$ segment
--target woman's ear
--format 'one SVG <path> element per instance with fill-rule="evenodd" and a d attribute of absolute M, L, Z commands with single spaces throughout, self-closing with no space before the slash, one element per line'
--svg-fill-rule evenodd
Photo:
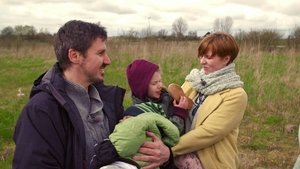
<path fill-rule="evenodd" d="M 80 52 L 77 51 L 71 48 L 68 50 L 68 57 L 70 61 L 70 62 L 74 63 L 78 63 L 80 60 Z"/>
<path fill-rule="evenodd" d="M 231 64 L 230 63 L 231 56 L 228 55 L 224 57 L 223 60 L 225 65 Z"/>

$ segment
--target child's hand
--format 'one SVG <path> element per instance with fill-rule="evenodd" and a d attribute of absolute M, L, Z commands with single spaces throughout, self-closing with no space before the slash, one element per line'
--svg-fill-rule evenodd
<path fill-rule="evenodd" d="M 123 119 L 122 119 L 118 122 L 121 122 L 131 117 L 132 117 L 134 116 L 126 115 L 128 116 L 124 116 Z"/>
<path fill-rule="evenodd" d="M 174 107 L 178 107 L 186 110 L 191 108 L 189 104 L 188 98 L 185 96 L 180 96 L 179 102 L 178 102 L 174 99 L 173 103 Z"/>
<path fill-rule="evenodd" d="M 184 92 L 180 86 L 176 84 L 173 83 L 168 86 L 168 91 L 171 96 L 174 100 L 173 104 L 176 108 L 177 107 L 184 109 L 191 109 L 193 105 L 193 101 L 189 98 L 185 96 Z"/>

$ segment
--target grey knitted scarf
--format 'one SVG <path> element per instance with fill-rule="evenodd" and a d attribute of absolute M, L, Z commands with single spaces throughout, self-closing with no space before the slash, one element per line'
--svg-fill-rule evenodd
<path fill-rule="evenodd" d="M 240 76 L 236 74 L 235 69 L 235 65 L 236 64 L 232 63 L 227 66 L 221 69 L 209 74 L 205 74 L 203 69 L 199 70 L 200 69 L 193 69 L 190 73 L 190 74 L 186 76 L 185 80 L 188 81 L 192 82 L 193 87 L 200 93 L 204 94 L 205 95 L 210 95 L 226 89 L 231 89 L 233 88 L 242 87 L 244 83 L 240 80 Z"/>

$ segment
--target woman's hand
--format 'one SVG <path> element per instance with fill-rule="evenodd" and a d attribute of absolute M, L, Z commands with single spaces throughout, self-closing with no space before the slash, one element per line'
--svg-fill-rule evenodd
<path fill-rule="evenodd" d="M 146 142 L 140 147 L 139 152 L 140 154 L 133 157 L 134 160 L 142 161 L 146 162 L 150 162 L 150 165 L 141 168 L 144 169 L 153 169 L 160 166 L 169 160 L 170 154 L 170 149 L 161 141 L 159 137 L 158 137 L 153 133 L 148 131 L 146 132 L 147 136 L 151 137 L 152 141 L 153 142 Z"/>

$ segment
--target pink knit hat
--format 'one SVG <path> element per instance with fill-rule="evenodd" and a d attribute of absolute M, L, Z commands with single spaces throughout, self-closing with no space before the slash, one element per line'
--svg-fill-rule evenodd
<path fill-rule="evenodd" d="M 146 95 L 147 97 L 147 92 L 150 81 L 153 75 L 159 68 L 159 66 L 155 64 L 145 60 L 141 59 L 137 59 L 127 66 L 127 71 L 126 69 L 128 83 L 132 93 L 132 95 L 143 101 L 145 101 Z"/>

